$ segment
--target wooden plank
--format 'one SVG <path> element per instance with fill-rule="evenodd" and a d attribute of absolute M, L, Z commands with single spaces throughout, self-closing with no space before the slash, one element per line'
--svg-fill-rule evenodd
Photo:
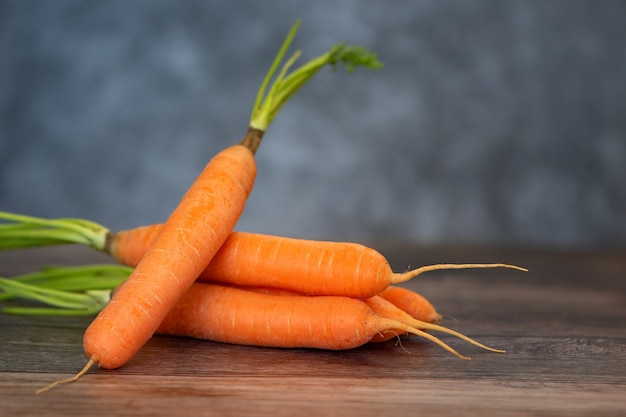
<path fill-rule="evenodd" d="M 11 376 L 11 383 L 0 379 L 0 388 L 3 411 L 10 415 L 18 415 L 35 410 L 37 416 L 80 415 L 124 415 L 128 416 L 163 415 L 231 415 L 252 414 L 258 416 L 322 415 L 345 416 L 450 415 L 473 416 L 539 415 L 597 416 L 624 415 L 623 387 L 600 384 L 550 383 L 525 383 L 473 380 L 415 378 L 409 379 L 385 378 L 323 377 L 307 378 L 287 376 L 276 377 L 260 376 L 235 377 L 231 376 L 198 377 L 180 376 L 161 376 L 101 374 L 64 388 L 66 394 L 52 393 L 33 397 L 32 391 L 40 382 L 39 375 L 19 373 Z"/>

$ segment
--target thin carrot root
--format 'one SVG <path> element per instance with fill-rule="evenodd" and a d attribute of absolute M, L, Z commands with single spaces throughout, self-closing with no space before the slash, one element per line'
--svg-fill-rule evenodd
<path fill-rule="evenodd" d="M 437 331 L 455 336 L 471 344 L 486 350 L 498 353 L 505 353 L 505 350 L 492 348 L 481 343 L 463 334 L 456 331 L 440 325 L 423 322 L 416 320 L 411 324 L 422 329 Z"/>
<path fill-rule="evenodd" d="M 91 367 L 95 364 L 95 359 L 92 358 L 76 375 L 70 378 L 63 379 L 55 381 L 47 386 L 39 389 L 35 392 L 38 395 L 45 392 L 50 390 L 59 385 L 69 383 L 75 382 L 88 372 Z"/>
<path fill-rule="evenodd" d="M 459 353 L 453 348 L 435 336 L 413 327 L 403 323 L 398 322 L 392 319 L 385 319 L 387 320 L 391 320 L 396 323 L 394 323 L 392 328 L 404 331 L 424 338 L 436 344 L 458 357 L 464 360 L 470 360 L 470 358 Z"/>
<path fill-rule="evenodd" d="M 473 269 L 496 268 L 505 268 L 519 270 L 525 272 L 529 270 L 526 268 L 514 265 L 501 263 L 493 263 L 489 264 L 436 264 L 423 266 L 404 273 L 394 273 L 390 283 L 394 284 L 408 281 L 423 273 L 438 270 L 461 269 Z"/>
<path fill-rule="evenodd" d="M 443 326 L 426 322 L 416 319 L 393 304 L 381 297 L 376 296 L 363 301 L 375 312 L 384 317 L 401 323 L 415 329 L 420 329 L 419 331 L 428 335 L 427 339 L 440 344 L 431 338 L 438 339 L 422 330 L 432 330 L 437 331 L 455 336 L 473 345 L 489 351 L 500 353 L 504 353 L 504 350 L 496 349 L 487 346 L 456 331 Z"/>

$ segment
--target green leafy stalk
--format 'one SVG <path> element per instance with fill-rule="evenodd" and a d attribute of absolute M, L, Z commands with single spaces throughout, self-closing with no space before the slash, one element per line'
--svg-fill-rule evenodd
<path fill-rule="evenodd" d="M 19 306 L 6 306 L 1 310 L 6 314 L 33 315 L 91 315 L 100 311 L 110 300 L 112 291 L 124 281 L 133 269 L 129 267 L 115 265 L 103 264 L 80 267 L 47 267 L 36 273 L 26 274 L 14 277 L 12 279 L 0 278 L 0 288 L 4 293 L 0 295 L 4 300 L 16 298 L 43 303 L 49 307 Z"/>
<path fill-rule="evenodd" d="M 132 267 L 114 264 L 96 264 L 88 266 L 78 266 L 60 267 L 50 266 L 42 268 L 41 270 L 33 273 L 24 274 L 11 278 L 11 281 L 52 289 L 65 291 L 82 292 L 90 290 L 111 289 L 115 288 L 120 284 L 129 276 L 132 271 Z M 7 300 L 15 298 L 13 294 L 6 292 L 0 294 L 0 300 Z"/>
<path fill-rule="evenodd" d="M 68 218 L 48 219 L 0 211 L 0 219 L 9 222 L 0 224 L 0 249 L 12 249 L 48 246 L 64 244 L 82 244 L 101 251 L 105 249 L 107 236 L 111 232 L 107 228 L 94 222 L 82 219 Z"/>
<path fill-rule="evenodd" d="M 290 68 L 300 56 L 300 51 L 296 51 L 284 65 L 267 94 L 266 91 L 271 79 L 274 75 L 285 55 L 298 29 L 300 22 L 298 19 L 292 27 L 271 66 L 258 92 L 253 109 L 249 127 L 264 132 L 272 122 L 284 104 L 308 81 L 324 66 L 329 65 L 335 70 L 339 64 L 343 64 L 349 73 L 354 72 L 357 67 L 362 66 L 369 69 L 380 69 L 383 65 L 372 52 L 361 46 L 348 46 L 341 44 L 333 46 L 330 51 L 310 61 L 288 74 Z"/>
<path fill-rule="evenodd" d="M 94 304 L 89 307 L 74 309 L 46 308 L 44 307 L 14 307 L 12 306 L 3 308 L 2 313 L 9 315 L 20 315 L 53 316 L 89 316 L 97 314 L 110 300 L 110 291 L 101 292 L 103 293 L 100 301 L 94 300 Z"/>
<path fill-rule="evenodd" d="M 0 289 L 17 297 L 29 300 L 41 302 L 52 306 L 70 309 L 79 309 L 92 304 L 92 300 L 88 295 L 66 291 L 62 291 L 38 286 L 30 284 L 26 284 L 4 278 L 0 278 Z"/>

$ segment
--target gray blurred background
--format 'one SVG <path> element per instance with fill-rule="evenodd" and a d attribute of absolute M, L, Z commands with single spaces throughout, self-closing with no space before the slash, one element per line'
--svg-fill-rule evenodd
<path fill-rule="evenodd" d="M 259 150 L 257 183 L 237 229 L 298 237 L 363 241 L 407 241 L 422 244 L 462 243 L 552 247 L 625 246 L 626 235 L 626 2 L 605 0 L 465 1 L 152 1 L 1 1 L 0 6 L 0 210 L 50 217 L 71 216 L 93 219 L 116 230 L 164 220 L 206 162 L 221 149 L 239 141 L 245 132 L 255 94 L 285 34 L 297 17 L 303 21 L 292 48 L 303 49 L 302 63 L 341 41 L 364 45 L 377 52 L 385 67 L 382 71 L 359 71 L 352 75 L 325 69 L 290 101 L 269 129 Z"/>

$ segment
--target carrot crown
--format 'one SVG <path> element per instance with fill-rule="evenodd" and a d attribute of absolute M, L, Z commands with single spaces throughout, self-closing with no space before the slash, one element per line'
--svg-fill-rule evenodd
<path fill-rule="evenodd" d="M 384 66 L 377 58 L 376 54 L 361 46 L 348 46 L 344 44 L 335 45 L 326 53 L 315 58 L 289 73 L 289 69 L 301 55 L 301 51 L 294 52 L 277 75 L 270 89 L 266 94 L 267 88 L 285 55 L 299 27 L 300 20 L 297 20 L 286 37 L 265 78 L 258 92 L 254 105 L 250 121 L 249 127 L 261 131 L 265 131 L 283 106 L 294 94 L 324 66 L 330 65 L 334 71 L 342 63 L 348 73 L 354 72 L 357 67 L 362 66 L 369 69 L 379 69 Z"/>

